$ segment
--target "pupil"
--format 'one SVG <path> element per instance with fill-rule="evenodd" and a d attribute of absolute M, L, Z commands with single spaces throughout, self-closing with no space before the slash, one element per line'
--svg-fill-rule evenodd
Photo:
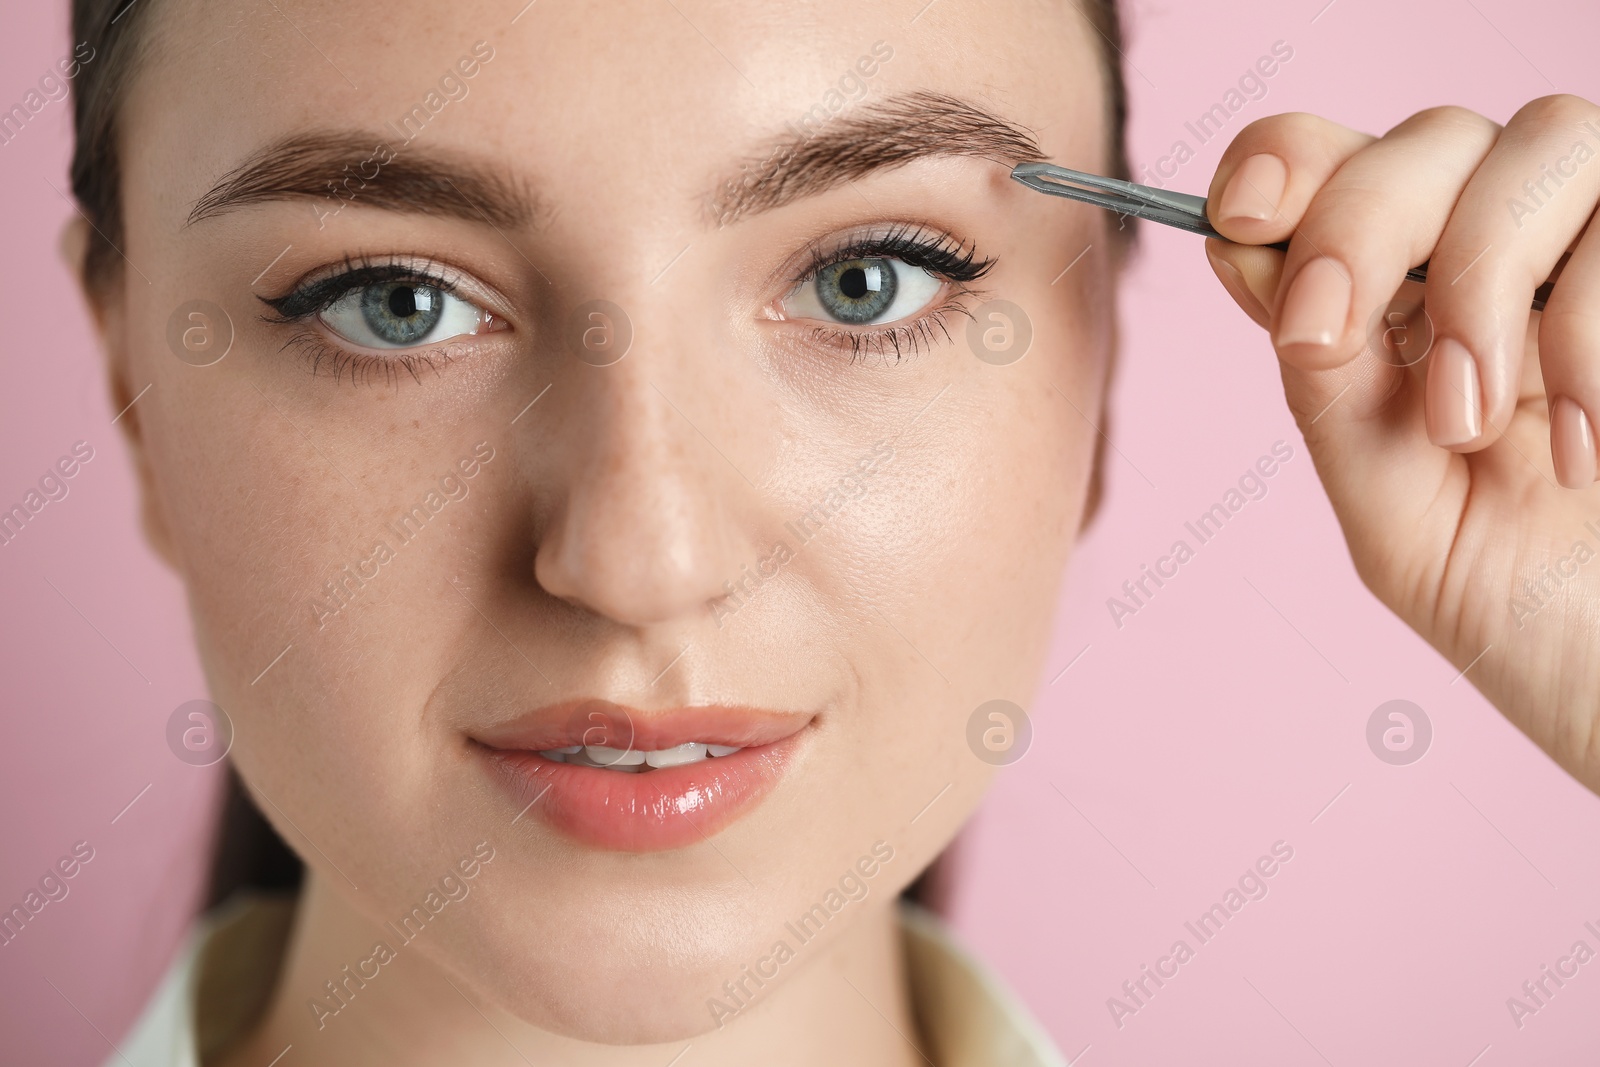
<path fill-rule="evenodd" d="M 835 263 L 817 276 L 816 287 L 817 296 L 827 314 L 836 321 L 853 324 L 869 324 L 894 306 L 898 286 L 890 259 L 876 257 L 865 257 Z"/>
<path fill-rule="evenodd" d="M 417 311 L 414 287 L 400 286 L 391 290 L 388 299 L 389 311 L 398 318 L 407 318 L 413 316 Z"/>
<path fill-rule="evenodd" d="M 366 325 L 381 344 L 403 346 L 419 343 L 431 333 L 443 317 L 443 294 L 437 289 L 426 284 L 390 282 L 363 287 L 360 297 L 361 312 Z"/>
<path fill-rule="evenodd" d="M 838 283 L 840 291 L 847 297 L 851 299 L 861 299 L 868 291 L 866 273 L 862 268 L 852 267 L 842 273 Z"/>

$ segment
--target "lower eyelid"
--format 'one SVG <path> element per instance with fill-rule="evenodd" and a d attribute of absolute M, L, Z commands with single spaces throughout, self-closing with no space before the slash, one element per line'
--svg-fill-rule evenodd
<path fill-rule="evenodd" d="M 815 342 L 850 354 L 852 363 L 865 354 L 890 358 L 896 364 L 919 354 L 936 343 L 955 340 L 949 319 L 964 316 L 970 317 L 971 313 L 962 300 L 953 297 L 931 305 L 914 318 L 874 327 L 849 327 L 842 324 L 825 324 L 809 322 L 803 323 Z M 963 287 L 955 296 L 973 295 Z"/>
<path fill-rule="evenodd" d="M 314 320 L 302 323 L 302 328 L 279 349 L 284 353 L 294 350 L 313 376 L 341 379 L 348 373 L 352 384 L 377 384 L 376 379 L 393 383 L 403 376 L 421 379 L 430 374 L 437 374 L 450 364 L 477 356 L 495 334 L 510 332 L 510 327 L 485 334 L 460 335 L 427 345 L 381 350 L 361 348 L 334 336 Z"/>

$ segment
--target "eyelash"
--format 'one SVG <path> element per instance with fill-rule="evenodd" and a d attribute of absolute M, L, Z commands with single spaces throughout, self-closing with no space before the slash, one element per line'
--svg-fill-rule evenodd
<path fill-rule="evenodd" d="M 264 321 L 278 325 L 300 324 L 321 313 L 348 293 L 372 285 L 409 281 L 448 293 L 457 292 L 457 282 L 430 260 L 419 265 L 396 257 L 382 262 L 364 255 L 344 258 L 342 271 L 296 287 L 280 297 L 257 297 L 274 312 L 263 316 Z M 376 370 L 387 384 L 393 384 L 402 370 L 420 383 L 419 367 L 438 373 L 441 366 L 452 362 L 463 345 L 453 343 L 422 352 L 399 351 L 391 355 L 375 355 L 350 351 L 309 330 L 292 337 L 284 346 L 284 350 L 297 347 L 310 365 L 311 374 L 328 373 L 339 383 L 348 369 L 352 384 L 371 384 Z"/>
<path fill-rule="evenodd" d="M 972 316 L 963 299 L 977 295 L 968 284 L 988 274 L 997 260 L 977 258 L 975 246 L 964 244 L 950 235 L 913 224 L 899 224 L 876 236 L 852 238 L 829 247 L 814 243 L 807 251 L 807 263 L 793 283 L 796 287 L 814 280 L 823 269 L 845 260 L 869 258 L 893 258 L 953 283 L 957 291 L 941 305 L 925 310 L 916 320 L 877 328 L 853 329 L 840 326 L 815 326 L 810 330 L 813 341 L 848 351 L 852 365 L 866 354 L 892 358 L 895 364 L 935 342 L 939 333 L 949 342 L 948 316 L 956 314 Z M 410 281 L 453 294 L 458 284 L 429 261 L 420 265 L 395 258 L 378 262 L 364 255 L 345 258 L 342 271 L 302 285 L 278 297 L 257 297 L 274 312 L 262 319 L 277 325 L 303 324 L 349 293 L 371 285 Z M 348 369 L 352 385 L 371 382 L 376 371 L 391 385 L 403 370 L 420 383 L 419 367 L 438 374 L 440 366 L 451 363 L 463 345 L 449 344 L 437 349 L 380 356 L 346 350 L 309 330 L 290 339 L 283 349 L 300 348 L 313 373 L 330 373 L 338 383 Z"/>
<path fill-rule="evenodd" d="M 972 316 L 963 299 L 979 294 L 967 284 L 984 276 L 995 266 L 996 259 L 977 259 L 975 246 L 963 244 L 950 235 L 918 225 L 900 224 L 881 234 L 863 238 L 853 238 L 829 248 L 814 244 L 809 250 L 807 263 L 793 283 L 796 287 L 812 282 L 823 269 L 842 261 L 867 258 L 894 258 L 955 284 L 957 290 L 947 302 L 923 312 L 915 321 L 877 328 L 852 329 L 841 326 L 815 326 L 810 335 L 817 342 L 848 351 L 852 365 L 865 353 L 885 357 L 892 352 L 894 364 L 937 340 L 936 331 L 951 340 L 946 318 L 953 314 Z"/>

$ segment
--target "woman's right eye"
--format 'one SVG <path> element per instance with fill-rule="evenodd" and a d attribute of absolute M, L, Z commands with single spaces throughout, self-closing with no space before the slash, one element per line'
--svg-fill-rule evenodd
<path fill-rule="evenodd" d="M 317 316 L 326 328 L 350 344 L 376 349 L 400 349 L 424 346 L 458 337 L 476 335 L 494 328 L 497 321 L 490 312 L 440 287 L 413 280 L 395 280 L 362 285 L 349 290 L 322 309 Z"/>

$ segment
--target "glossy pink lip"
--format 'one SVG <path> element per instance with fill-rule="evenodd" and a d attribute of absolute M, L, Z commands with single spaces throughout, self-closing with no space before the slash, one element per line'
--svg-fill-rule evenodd
<path fill-rule="evenodd" d="M 728 706 L 704 706 L 645 712 L 598 700 L 582 700 L 544 707 L 505 724 L 472 733 L 476 749 L 523 810 L 580 841 L 604 849 L 641 852 L 678 848 L 706 839 L 755 806 L 780 779 L 813 715 Z M 580 744 L 649 751 L 669 748 L 692 741 L 740 747 L 740 752 L 687 765 L 630 773 L 556 762 L 538 755 L 540 751 Z"/>

